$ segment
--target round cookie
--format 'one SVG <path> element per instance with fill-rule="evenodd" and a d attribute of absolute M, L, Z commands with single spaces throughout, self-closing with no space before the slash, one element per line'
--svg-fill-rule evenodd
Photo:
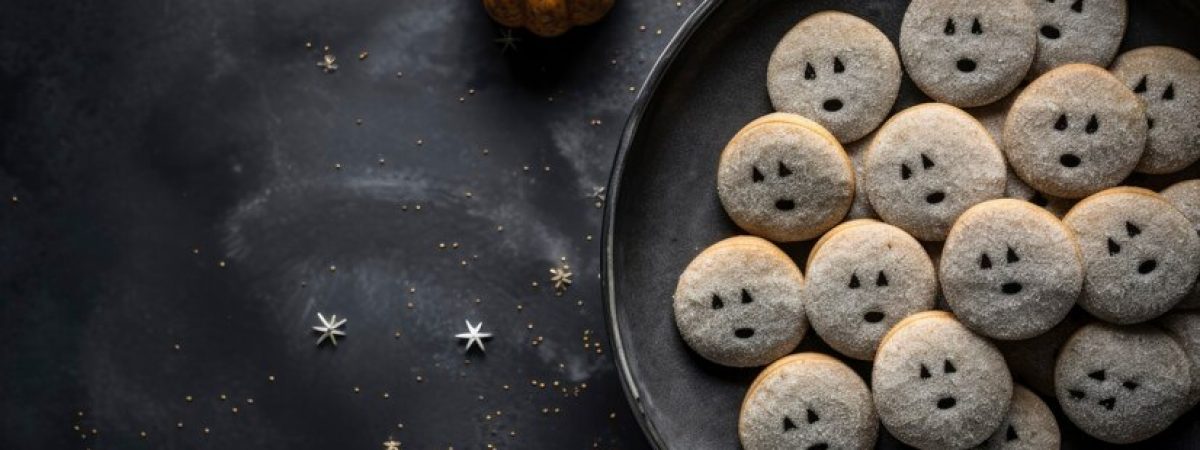
<path fill-rule="evenodd" d="M 1061 441 L 1061 436 L 1057 421 L 1048 406 L 1034 393 L 1020 385 L 1014 385 L 1013 394 L 1007 416 L 999 428 L 979 447 L 984 449 L 1029 450 L 1059 449 Z"/>
<path fill-rule="evenodd" d="M 964 448 L 980 444 L 1000 426 L 1007 412 L 1013 389 L 1011 378 L 1001 354 L 988 340 L 973 333 L 944 311 L 927 311 L 910 316 L 899 323 L 883 338 L 876 356 L 872 376 L 872 386 L 877 412 L 886 429 L 905 444 L 922 448 Z"/>
<path fill-rule="evenodd" d="M 828 230 L 844 217 L 854 197 L 855 179 L 852 164 L 839 143 L 829 132 L 811 120 L 793 114 L 773 113 L 755 120 L 740 130 L 727 145 L 721 155 L 717 174 L 718 194 L 724 209 L 737 225 L 750 233 L 780 242 L 800 241 L 816 237 Z"/>
<path fill-rule="evenodd" d="M 1186 408 L 1190 408 L 1200 402 L 1200 312 L 1191 311 L 1189 312 L 1174 312 L 1161 317 L 1157 322 L 1160 328 L 1164 329 L 1181 347 L 1187 358 L 1191 380 Z"/>
<path fill-rule="evenodd" d="M 1161 174 L 1179 171 L 1200 160 L 1200 122 L 1197 118 L 1200 113 L 1200 60 L 1183 50 L 1162 46 L 1150 46 L 1129 51 L 1120 55 L 1111 68 L 1112 73 L 1135 93 L 1145 105 L 1149 131 L 1145 150 L 1135 170 L 1145 173 Z"/>
<path fill-rule="evenodd" d="M 1006 119 L 1003 138 L 1005 154 L 1014 171 L 1027 183 L 1039 191 L 1058 197 L 1080 198 L 1118 184 L 1132 172 L 1142 154 L 1147 132 L 1144 107 L 1139 99 L 1117 79 L 1099 67 L 1081 64 L 1070 64 L 1054 70 L 1033 81 L 1016 99 Z"/>
<path fill-rule="evenodd" d="M 1024 0 L 1034 12 L 1037 29 L 1037 51 L 1030 74 L 1035 77 L 1067 63 L 1083 63 L 1106 67 L 1112 60 L 1117 51 L 1126 29 L 1127 9 L 1125 0 Z"/>
<path fill-rule="evenodd" d="M 808 16 L 791 29 L 776 46 L 770 58 L 767 73 L 767 85 L 772 104 L 777 111 L 799 114 L 812 119 L 824 126 L 842 142 L 856 141 L 872 131 L 885 119 L 897 97 L 901 80 L 901 65 L 891 41 L 877 28 L 863 19 L 841 12 L 825 11 Z"/>
<path fill-rule="evenodd" d="M 906 72 L 921 90 L 937 101 L 963 107 L 979 106 L 994 102 L 1011 92 L 1024 78 L 1033 60 L 1037 48 L 1033 13 L 1023 0 L 913 0 L 906 10 L 900 30 L 900 49 Z"/>
<path fill-rule="evenodd" d="M 1085 264 L 1084 290 L 1077 303 L 1094 316 L 1108 322 L 1128 324 L 1150 320 L 1170 310 L 1191 288 L 1200 272 L 1200 238 L 1187 218 L 1161 196 L 1149 190 L 1127 187 L 1119 187 L 1100 192 L 1081 201 L 1063 218 L 1064 222 L 1077 236 Z"/>
<path fill-rule="evenodd" d="M 1031 203 L 1013 199 L 996 199 L 976 205 L 962 214 L 951 229 L 943 249 L 939 267 L 939 277 L 943 293 L 957 318 L 972 331 L 997 339 L 1013 340 L 1030 338 L 1045 332 L 1062 320 L 1073 306 L 1082 288 L 1084 276 L 1081 254 L 1074 236 L 1058 218 Z"/>
<path fill-rule="evenodd" d="M 935 302 L 937 282 L 933 264 L 920 243 L 899 228 L 871 220 L 864 220 L 857 226 L 834 228 L 812 249 L 806 269 L 805 305 L 808 318 L 814 331 L 835 350 L 850 357 L 863 360 L 872 360 L 880 340 L 892 326 L 911 314 L 932 309 Z"/>
<path fill-rule="evenodd" d="M 1200 179 L 1193 179 L 1179 182 L 1163 190 L 1159 193 L 1176 207 L 1189 219 L 1198 235 L 1200 235 Z M 1198 279 L 1191 292 L 1176 306 L 1183 309 L 1195 309 L 1200 308 L 1200 279 Z"/>
<path fill-rule="evenodd" d="M 673 301 L 675 322 L 685 342 L 701 356 L 718 364 L 735 367 L 748 367 L 765 365 L 787 354 L 797 346 L 808 328 L 801 295 L 804 281 L 800 271 L 786 254 L 768 241 L 753 236 L 738 236 L 723 240 L 707 248 L 691 261 L 679 279 Z"/>
<path fill-rule="evenodd" d="M 1075 331 L 1092 320 L 1087 314 L 1078 309 L 1073 309 L 1065 318 L 1047 332 L 1029 339 L 1008 341 L 994 341 L 998 348 L 1004 356 L 1007 364 L 1015 378 L 1040 394 L 1051 397 L 1055 396 L 1054 381 L 1054 371 L 1057 358 L 1064 344 Z"/>
<path fill-rule="evenodd" d="M 1057 362 L 1055 373 L 1057 398 L 1067 417 L 1084 432 L 1106 442 L 1123 444 L 1141 441 L 1158 433 L 1171 424 L 1186 407 L 1190 378 L 1186 355 L 1178 343 L 1160 330 L 1146 325 L 1119 326 L 1097 322 L 1083 327 L 1068 340 Z"/>
<path fill-rule="evenodd" d="M 897 226 L 921 240 L 942 241 L 956 217 L 974 204 L 1002 196 L 1005 188 L 1005 163 L 999 149 L 979 122 L 963 111 L 945 104 L 929 103 L 905 109 L 889 119 L 877 132 L 865 158 L 863 188 L 876 212 L 887 222 Z"/>
<path fill-rule="evenodd" d="M 738 431 L 741 444 L 745 450 L 773 449 L 872 449 L 876 440 L 878 426 L 871 395 L 862 379 L 850 368 L 834 358 L 819 353 L 801 353 L 784 358 L 767 367 L 754 381 L 744 399 L 739 416 Z"/>

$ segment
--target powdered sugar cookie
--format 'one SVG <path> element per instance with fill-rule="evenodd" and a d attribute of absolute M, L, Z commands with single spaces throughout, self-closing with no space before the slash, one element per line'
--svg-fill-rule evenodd
<path fill-rule="evenodd" d="M 1037 52 L 1031 71 L 1032 76 L 1040 75 L 1060 66 L 1070 63 L 1084 63 L 1105 67 L 1111 62 L 1117 51 L 1126 29 L 1127 9 L 1126 0 L 1024 0 L 1034 12 L 1038 29 Z"/>
<path fill-rule="evenodd" d="M 1200 160 L 1200 61 L 1185 51 L 1170 47 L 1152 46 L 1129 51 L 1119 56 L 1112 66 L 1112 73 L 1134 92 L 1143 102 L 1146 108 L 1148 135 L 1145 150 L 1136 169 L 1140 172 L 1155 174 L 1176 172 Z"/>

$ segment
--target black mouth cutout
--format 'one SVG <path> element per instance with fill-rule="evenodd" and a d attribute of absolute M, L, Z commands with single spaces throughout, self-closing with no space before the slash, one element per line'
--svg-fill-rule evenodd
<path fill-rule="evenodd" d="M 839 99 L 834 98 L 824 101 L 822 106 L 825 111 L 830 112 L 836 112 L 843 108 L 843 102 Z"/>
<path fill-rule="evenodd" d="M 1057 39 L 1061 37 L 1061 32 L 1056 26 L 1050 25 L 1045 25 L 1041 27 L 1040 32 L 1042 36 L 1048 39 Z"/>
<path fill-rule="evenodd" d="M 775 206 L 778 210 L 783 211 L 792 211 L 795 207 L 795 201 L 788 199 L 780 199 L 775 202 Z"/>
<path fill-rule="evenodd" d="M 1017 282 L 1010 282 L 1002 284 L 1001 289 L 1002 292 L 1007 295 L 1014 295 L 1022 291 L 1023 287 L 1021 283 Z"/>
<path fill-rule="evenodd" d="M 747 339 L 752 337 L 755 333 L 754 328 L 739 328 L 734 331 L 735 336 L 741 339 Z"/>
<path fill-rule="evenodd" d="M 932 204 L 937 204 L 942 202 L 945 198 L 945 193 L 940 191 L 939 191 L 928 194 L 926 198 L 927 203 Z"/>
<path fill-rule="evenodd" d="M 969 58 L 963 58 L 956 61 L 956 66 L 958 70 L 964 73 L 968 73 L 972 72 L 976 70 L 977 64 L 975 61 Z"/>
<path fill-rule="evenodd" d="M 1060 156 L 1060 164 L 1065 167 L 1070 168 L 1078 167 L 1081 163 L 1081 159 L 1079 156 L 1069 153 L 1065 153 Z"/>
<path fill-rule="evenodd" d="M 876 323 L 880 322 L 885 318 L 885 314 L 881 312 L 875 311 L 871 311 L 864 314 L 863 317 L 864 321 L 871 323 Z"/>
<path fill-rule="evenodd" d="M 936 404 L 937 408 L 943 410 L 953 408 L 956 404 L 956 400 L 953 396 L 948 396 L 939 399 Z"/>

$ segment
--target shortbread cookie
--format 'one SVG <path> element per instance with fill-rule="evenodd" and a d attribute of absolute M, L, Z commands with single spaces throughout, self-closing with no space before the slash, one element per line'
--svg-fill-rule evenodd
<path fill-rule="evenodd" d="M 905 444 L 922 448 L 964 448 L 980 444 L 994 432 L 1004 420 L 1012 396 L 1013 386 L 1007 367 L 999 351 L 987 339 L 972 333 L 945 311 L 929 311 L 910 316 L 899 323 L 882 339 L 876 356 L 872 376 L 872 388 L 879 417 L 887 430 Z"/>
<path fill-rule="evenodd" d="M 837 140 L 817 123 L 799 116 L 785 113 L 774 113 L 752 121 L 735 135 L 721 154 L 717 177 L 718 193 L 725 210 L 736 224 L 750 233 L 780 242 L 800 241 L 817 237 L 839 222 L 849 209 L 855 193 L 855 176 L 851 162 Z"/>
<path fill-rule="evenodd" d="M 741 444 L 745 450 L 802 449 L 872 449 L 876 440 L 878 424 L 871 395 L 863 380 L 845 364 L 829 356 L 816 353 L 801 353 L 784 358 L 767 367 L 755 380 L 744 398 L 739 416 L 738 429 Z"/>
<path fill-rule="evenodd" d="M 1196 232 L 1200 236 L 1200 178 L 1177 183 L 1161 191 L 1161 195 L 1184 214 L 1192 224 Z M 1195 309 L 1200 308 L 1200 279 L 1198 279 L 1191 292 L 1176 306 L 1183 309 Z"/>
<path fill-rule="evenodd" d="M 863 220 L 858 226 L 838 227 L 826 234 L 812 250 L 805 270 L 808 275 L 805 291 L 806 313 L 815 332 L 835 350 L 850 357 L 863 360 L 872 360 L 879 342 L 888 330 L 906 316 L 934 308 L 937 285 L 934 266 L 920 243 L 899 228 L 871 220 Z"/>
<path fill-rule="evenodd" d="M 1125 0 L 1024 0 L 1033 11 L 1038 32 L 1037 51 L 1030 76 L 1037 76 L 1068 63 L 1083 63 L 1106 67 L 1116 54 L 1126 29 L 1127 9 Z"/>
<path fill-rule="evenodd" d="M 1061 436 L 1057 421 L 1048 406 L 1034 393 L 1020 385 L 1014 385 L 1013 394 L 1007 416 L 1002 424 L 984 443 L 980 448 L 1003 450 L 1036 450 L 1059 449 L 1061 441 Z"/>
<path fill-rule="evenodd" d="M 1043 333 L 1062 320 L 1073 306 L 1082 288 L 1084 276 L 1082 258 L 1074 236 L 1058 218 L 1031 203 L 1013 199 L 996 199 L 976 205 L 962 214 L 951 229 L 944 246 L 939 268 L 939 277 L 943 293 L 958 319 L 975 332 L 997 339 L 1013 340 L 1029 338 Z"/>
<path fill-rule="evenodd" d="M 1191 381 L 1186 408 L 1190 408 L 1200 402 L 1200 312 L 1189 311 L 1187 312 L 1175 312 L 1169 313 L 1158 320 L 1158 325 L 1180 344 L 1181 348 L 1187 356 Z"/>
<path fill-rule="evenodd" d="M 844 148 L 854 167 L 855 173 L 856 181 L 860 181 L 864 179 L 863 172 L 865 161 L 865 157 L 874 135 L 869 135 L 852 143 L 844 144 Z M 846 216 L 846 220 L 870 218 L 879 218 L 871 205 L 864 189 L 856 188 L 855 195 L 850 208 Z"/>
<path fill-rule="evenodd" d="M 1076 233 L 1084 258 L 1086 272 L 1083 293 L 1077 301 L 1086 311 L 1103 320 L 1121 324 L 1137 323 L 1152 319 L 1168 311 L 1188 293 L 1200 272 L 1200 238 L 1187 218 L 1159 194 L 1141 188 L 1121 187 L 1103 191 L 1081 201 L 1063 219 L 1066 225 Z"/>
<path fill-rule="evenodd" d="M 799 114 L 822 124 L 842 142 L 855 141 L 872 131 L 885 119 L 897 97 L 901 80 L 901 65 L 891 41 L 877 28 L 863 19 L 841 12 L 825 11 L 808 16 L 789 31 L 778 44 L 771 55 L 767 73 L 767 86 L 772 103 L 777 111 Z"/>
<path fill-rule="evenodd" d="M 1169 173 L 1179 171 L 1200 160 L 1200 104 L 1200 60 L 1183 50 L 1162 46 L 1151 46 L 1128 51 L 1119 56 L 1112 66 L 1112 73 L 1135 93 L 1144 102 L 1149 130 L 1145 150 L 1136 168 L 1140 172 L 1154 174 Z"/>
<path fill-rule="evenodd" d="M 994 102 L 1011 92 L 1024 78 L 1034 58 L 1037 46 L 1033 13 L 1023 0 L 913 0 L 906 10 L 900 30 L 900 49 L 906 72 L 921 90 L 937 101 L 963 107 L 979 106 Z"/>
<path fill-rule="evenodd" d="M 1028 339 L 1009 341 L 994 341 L 998 348 L 1004 356 L 1009 368 L 1016 379 L 1040 394 L 1051 397 L 1055 396 L 1054 381 L 1054 373 L 1056 361 L 1062 347 L 1070 336 L 1081 327 L 1094 320 L 1080 309 L 1073 309 L 1064 319 L 1045 333 Z"/>
<path fill-rule="evenodd" d="M 738 236 L 721 241 L 707 248 L 691 261 L 680 278 L 674 296 L 674 312 L 676 324 L 685 342 L 701 356 L 718 364 L 735 367 L 748 367 L 765 365 L 787 354 L 797 346 L 808 328 L 801 296 L 804 281 L 800 271 L 786 254 L 768 241 L 752 236 Z"/>
<path fill-rule="evenodd" d="M 1119 326 L 1097 322 L 1083 327 L 1072 336 L 1064 347 L 1056 365 L 1056 396 L 1067 417 L 1084 432 L 1106 442 L 1124 444 L 1144 440 L 1164 430 L 1186 408 L 1190 382 L 1190 375 L 1186 355 L 1177 342 L 1159 329 L 1145 325 Z"/>
<path fill-rule="evenodd" d="M 1098 66 L 1071 64 L 1056 69 L 1033 81 L 1018 97 L 1009 111 L 1004 128 L 1004 150 L 1008 161 L 1020 178 L 1039 191 L 1058 197 L 1080 198 L 1118 184 L 1132 172 L 1139 160 L 1146 140 L 1147 130 L 1144 107 L 1139 99 L 1117 79 Z"/>
<path fill-rule="evenodd" d="M 945 104 L 928 103 L 912 107 L 898 113 L 886 122 L 877 133 L 865 158 L 863 187 L 872 206 L 881 218 L 922 240 L 941 241 L 957 216 L 974 204 L 1002 196 L 1005 188 L 1005 167 L 1003 157 L 999 149 L 979 122 L 963 111 Z"/>

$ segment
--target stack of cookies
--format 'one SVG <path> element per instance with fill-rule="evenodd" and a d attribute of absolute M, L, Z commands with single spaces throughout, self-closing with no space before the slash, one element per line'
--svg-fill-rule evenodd
<path fill-rule="evenodd" d="M 830 10 L 805 17 L 780 40 L 768 63 L 767 88 L 776 112 L 751 121 L 731 138 L 720 155 L 716 189 L 726 213 L 748 235 L 731 237 L 702 250 L 680 276 L 673 300 L 675 322 L 684 341 L 701 357 L 728 367 L 765 367 L 746 393 L 737 429 L 745 449 L 871 448 L 880 426 L 903 443 L 920 448 L 1058 448 L 1060 428 L 1046 401 L 1056 403 L 1075 427 L 1107 443 L 1134 443 L 1158 434 L 1200 400 L 1200 179 L 1183 180 L 1159 192 L 1122 184 L 1130 180 L 1194 170 L 1200 155 L 1200 60 L 1183 50 L 1158 45 L 1116 54 L 1126 28 L 1126 0 L 914 0 L 905 11 L 897 47 L 870 22 Z M 904 73 L 933 101 L 892 113 Z M 836 354 L 792 353 L 811 328 Z M 795 261 L 776 244 L 815 240 L 806 261 Z M 841 361 L 846 358 L 872 362 L 868 381 Z"/>

